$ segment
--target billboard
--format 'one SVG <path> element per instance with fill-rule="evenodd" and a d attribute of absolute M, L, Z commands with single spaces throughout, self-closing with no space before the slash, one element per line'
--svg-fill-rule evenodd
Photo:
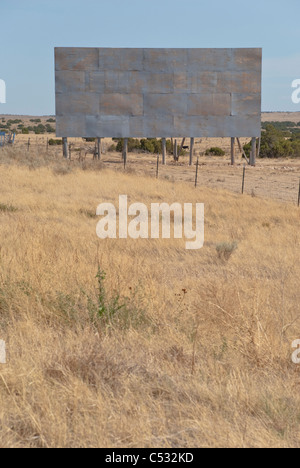
<path fill-rule="evenodd" d="M 261 133 L 261 84 L 262 50 L 258 48 L 244 49 L 176 49 L 78 48 L 55 48 L 56 113 L 58 137 L 248 137 L 259 137 Z"/>

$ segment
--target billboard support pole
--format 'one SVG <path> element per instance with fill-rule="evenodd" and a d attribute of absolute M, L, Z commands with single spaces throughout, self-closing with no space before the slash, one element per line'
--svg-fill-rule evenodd
<path fill-rule="evenodd" d="M 127 161 L 128 147 L 128 138 L 124 138 L 123 151 L 123 155 L 124 165 L 126 166 Z"/>
<path fill-rule="evenodd" d="M 68 159 L 68 141 L 67 137 L 63 137 L 63 157 L 66 159 Z"/>
<path fill-rule="evenodd" d="M 174 139 L 173 155 L 175 161 L 179 160 L 178 159 L 178 152 L 177 143 L 177 139 Z"/>
<path fill-rule="evenodd" d="M 193 163 L 193 159 L 194 145 L 195 140 L 192 136 L 190 139 L 190 151 L 189 166 L 192 166 Z"/>
<path fill-rule="evenodd" d="M 102 140 L 101 138 L 97 138 L 97 159 L 100 160 L 101 158 L 101 140 Z"/>
<path fill-rule="evenodd" d="M 235 163 L 235 137 L 232 137 L 231 140 L 231 165 L 234 165 Z"/>
<path fill-rule="evenodd" d="M 166 138 L 162 138 L 162 164 L 165 165 L 166 165 Z"/>
<path fill-rule="evenodd" d="M 251 166 L 255 166 L 256 164 L 256 139 L 254 136 L 252 139 L 252 148 L 250 160 L 250 164 Z"/>

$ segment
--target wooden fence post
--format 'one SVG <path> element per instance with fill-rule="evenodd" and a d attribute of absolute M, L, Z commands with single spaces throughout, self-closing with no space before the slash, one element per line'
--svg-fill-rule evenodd
<path fill-rule="evenodd" d="M 242 186 L 242 194 L 244 194 L 245 180 L 246 165 L 244 163 L 243 171 Z"/>
<path fill-rule="evenodd" d="M 198 174 L 199 158 L 197 157 L 196 169 L 195 182 L 195 189 L 197 186 Z"/>

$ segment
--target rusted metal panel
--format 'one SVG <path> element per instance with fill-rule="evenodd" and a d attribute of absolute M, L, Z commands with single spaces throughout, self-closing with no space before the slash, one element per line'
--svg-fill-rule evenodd
<path fill-rule="evenodd" d="M 187 115 L 192 116 L 231 116 L 231 94 L 212 94 L 192 94 L 187 96 Z"/>
<path fill-rule="evenodd" d="M 199 72 L 180 71 L 182 72 L 174 72 L 174 93 L 179 93 L 198 94 L 203 93 L 203 94 L 212 92 L 213 89 L 216 89 L 217 85 L 218 77 L 218 73 L 210 71 Z"/>
<path fill-rule="evenodd" d="M 91 115 L 87 115 L 85 123 L 86 129 L 85 136 L 90 137 L 94 137 L 94 135 L 98 135 L 100 137 L 104 137 L 111 133 L 113 128 L 114 131 L 113 137 L 120 138 L 125 138 L 129 133 L 129 116 L 103 115 L 99 116 Z"/>
<path fill-rule="evenodd" d="M 193 72 L 204 71 L 208 71 L 212 72 L 217 71 L 227 71 L 235 70 L 235 65 L 233 61 L 233 49 L 188 49 L 188 61 L 187 65 L 189 70 Z"/>
<path fill-rule="evenodd" d="M 128 137 L 150 137 L 154 136 L 171 137 L 187 136 L 196 137 L 206 136 L 211 137 L 226 136 L 230 137 L 253 136 L 260 136 L 261 76 L 261 65 L 262 53 L 261 49 L 122 49 L 100 48 L 59 48 L 55 50 L 56 90 L 57 136 Z"/>
<path fill-rule="evenodd" d="M 248 138 L 260 134 L 260 123 L 257 118 L 255 119 L 251 116 L 245 115 L 247 116 L 200 116 L 174 116 L 174 126 L 176 135 L 182 137 L 188 134 L 192 137 L 211 137 L 213 132 L 213 137 L 227 137 L 230 135 L 234 134 L 238 137 L 244 137 L 246 131 Z"/>
<path fill-rule="evenodd" d="M 160 72 L 165 73 L 179 71 L 187 69 L 188 65 L 188 49 L 144 49 L 144 60 L 143 69 L 148 72 Z"/>
<path fill-rule="evenodd" d="M 237 94 L 233 93 L 232 96 L 231 111 L 231 115 L 255 115 L 259 117 L 261 112 L 261 100 L 260 95 L 256 94 Z"/>
<path fill-rule="evenodd" d="M 78 137 L 78 135 L 87 136 L 86 131 L 86 116 L 82 114 L 83 115 L 71 115 L 65 116 L 56 115 L 56 124 L 60 130 L 59 136 L 64 137 L 62 136 L 68 135 L 68 137 Z"/>
<path fill-rule="evenodd" d="M 56 79 L 56 93 L 67 93 L 70 89 L 74 92 L 86 92 L 86 75 L 85 71 L 77 71 L 63 70 L 61 71 L 56 71 L 55 75 Z"/>
<path fill-rule="evenodd" d="M 143 71 L 144 55 L 144 50 L 137 48 L 125 48 L 121 49 L 107 48 L 98 48 L 99 60 L 99 69 L 104 71 L 108 70 L 115 71 Z"/>
<path fill-rule="evenodd" d="M 144 115 L 154 117 L 168 115 L 172 116 L 178 114 L 183 115 L 187 115 L 188 95 L 186 94 L 177 95 L 171 94 L 146 94 L 144 97 Z"/>
<path fill-rule="evenodd" d="M 99 49 L 95 48 L 55 48 L 55 67 L 56 71 L 63 70 L 85 70 L 83 71 L 92 70 L 99 70 Z"/>
<path fill-rule="evenodd" d="M 61 116 L 78 115 L 94 114 L 95 115 L 99 114 L 100 107 L 99 106 L 100 96 L 95 93 L 81 93 L 71 92 L 73 93 L 57 94 L 56 97 L 56 114 Z"/>
<path fill-rule="evenodd" d="M 143 94 L 122 94 L 116 93 L 108 94 L 110 93 L 100 95 L 100 115 L 113 115 L 134 116 L 143 115 Z"/>

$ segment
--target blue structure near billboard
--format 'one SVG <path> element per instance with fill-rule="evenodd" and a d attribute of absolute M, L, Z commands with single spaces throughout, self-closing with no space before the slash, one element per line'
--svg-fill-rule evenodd
<path fill-rule="evenodd" d="M 15 140 L 15 133 L 10 133 L 8 134 L 4 132 L 0 132 L 0 147 L 2 147 L 6 145 L 13 144 Z"/>

